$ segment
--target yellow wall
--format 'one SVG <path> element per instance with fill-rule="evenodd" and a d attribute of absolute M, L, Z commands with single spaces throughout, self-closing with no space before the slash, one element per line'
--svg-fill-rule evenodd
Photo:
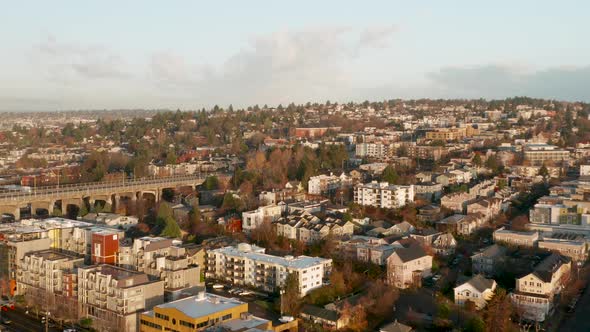
<path fill-rule="evenodd" d="M 221 322 L 224 315 L 232 314 L 231 319 L 240 318 L 240 314 L 248 311 L 248 304 L 246 303 L 234 307 L 228 310 L 220 311 L 210 315 L 197 318 L 193 318 L 186 315 L 182 312 L 174 308 L 162 308 L 154 307 L 154 316 L 148 316 L 144 314 L 140 314 L 140 331 L 147 332 L 164 331 L 167 327 L 172 331 L 186 332 L 193 331 L 199 331 L 204 329 L 207 327 L 197 328 L 197 324 L 217 319 Z M 162 330 L 157 329 L 141 324 L 141 320 L 147 321 L 162 326 Z M 180 324 L 180 320 L 194 324 L 196 328 L 191 328 Z M 155 317 L 156 312 L 157 313 L 168 316 L 169 320 L 160 319 Z M 173 324 L 173 319 L 175 320 L 176 324 Z"/>

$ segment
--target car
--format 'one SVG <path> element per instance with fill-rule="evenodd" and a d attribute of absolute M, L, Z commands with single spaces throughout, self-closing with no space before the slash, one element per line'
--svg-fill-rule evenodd
<path fill-rule="evenodd" d="M 220 284 L 214 284 L 212 287 L 215 289 L 223 289 L 224 287 L 224 285 Z"/>
<path fill-rule="evenodd" d="M 432 278 L 433 281 L 435 282 L 439 280 L 440 280 L 441 276 L 442 275 L 436 274 L 438 275 L 434 275 Z"/>
<path fill-rule="evenodd" d="M 12 322 L 12 321 L 8 319 L 3 317 L 1 320 L 1 323 L 7 325 L 11 324 Z"/>

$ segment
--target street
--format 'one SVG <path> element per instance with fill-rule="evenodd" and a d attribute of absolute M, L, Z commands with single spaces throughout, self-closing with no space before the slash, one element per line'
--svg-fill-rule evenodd
<path fill-rule="evenodd" d="M 572 331 L 590 331 L 590 317 L 588 314 L 588 308 L 590 308 L 590 287 L 586 287 L 586 288 L 576 306 L 574 313 L 570 315 L 571 316 L 563 320 L 563 324 L 561 326 L 557 331 L 562 331 L 567 332 Z"/>
<path fill-rule="evenodd" d="M 2 312 L 2 317 L 11 321 L 11 323 L 6 325 L 7 324 L 0 325 L 1 331 L 28 332 L 36 332 L 45 331 L 45 325 L 41 323 L 41 319 L 37 318 L 33 315 L 28 315 L 20 309 L 10 310 L 6 312 Z M 49 331 L 54 332 L 62 331 L 62 329 L 54 328 L 49 328 Z"/>

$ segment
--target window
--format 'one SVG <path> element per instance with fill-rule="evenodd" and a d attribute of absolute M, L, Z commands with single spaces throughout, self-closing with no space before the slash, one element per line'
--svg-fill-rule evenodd
<path fill-rule="evenodd" d="M 155 317 L 163 320 L 169 321 L 169 316 L 158 313 L 155 313 Z"/>
<path fill-rule="evenodd" d="M 227 320 L 232 318 L 232 314 L 226 314 L 228 315 L 224 315 L 222 318 L 223 321 Z"/>
<path fill-rule="evenodd" d="M 162 329 L 161 325 L 156 324 L 148 321 L 142 320 L 140 322 L 141 324 L 155 329 L 160 330 Z"/>
<path fill-rule="evenodd" d="M 182 326 L 189 327 L 187 328 L 193 329 L 195 328 L 195 324 L 181 320 L 180 321 L 180 325 Z"/>

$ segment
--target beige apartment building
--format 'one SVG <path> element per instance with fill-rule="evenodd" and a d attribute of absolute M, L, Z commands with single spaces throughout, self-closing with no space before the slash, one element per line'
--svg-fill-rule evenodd
<path fill-rule="evenodd" d="M 150 309 L 154 306 L 164 302 L 164 282 L 151 277 L 144 273 L 110 265 L 104 264 L 78 268 L 78 289 L 79 311 L 80 317 L 89 317 L 93 319 L 93 326 L 102 331 L 124 331 L 133 332 L 137 331 L 137 313 Z"/>
<path fill-rule="evenodd" d="M 516 289 L 511 295 L 512 300 L 522 313 L 524 318 L 536 321 L 544 321 L 548 315 L 552 313 L 556 299 L 556 295 L 560 293 L 564 285 L 569 278 L 569 274 L 571 270 L 571 260 L 567 257 L 553 253 L 537 265 L 532 272 L 516 280 Z"/>
<path fill-rule="evenodd" d="M 524 232 L 517 231 L 507 230 L 503 227 L 493 232 L 493 238 L 494 242 L 499 243 L 503 243 L 509 245 L 515 246 L 528 247 L 532 248 L 536 246 L 538 241 L 540 237 L 538 232 L 534 231 L 530 231 Z"/>
<path fill-rule="evenodd" d="M 167 300 L 173 300 L 179 297 L 181 293 L 185 293 L 196 294 L 204 284 L 202 273 L 204 273 L 204 250 L 194 250 L 190 247 L 182 246 L 181 242 L 177 240 L 159 237 L 143 237 L 135 240 L 131 244 L 122 245 L 119 249 L 118 262 L 120 266 L 146 273 L 150 276 L 160 278 L 164 283 L 165 291 Z"/>
<path fill-rule="evenodd" d="M 538 246 L 540 249 L 544 249 L 552 251 L 568 257 L 575 261 L 579 261 L 584 262 L 588 257 L 588 246 L 585 240 L 570 240 L 551 238 L 546 238 L 538 242 Z"/>
<path fill-rule="evenodd" d="M 22 258 L 17 269 L 17 282 L 18 294 L 23 295 L 26 305 L 41 311 L 49 311 L 53 312 L 53 317 L 57 319 L 71 320 L 75 321 L 78 317 L 77 306 L 77 267 L 84 265 L 84 257 L 80 255 L 64 253 L 54 249 L 48 249 L 40 251 L 29 252 Z"/>

